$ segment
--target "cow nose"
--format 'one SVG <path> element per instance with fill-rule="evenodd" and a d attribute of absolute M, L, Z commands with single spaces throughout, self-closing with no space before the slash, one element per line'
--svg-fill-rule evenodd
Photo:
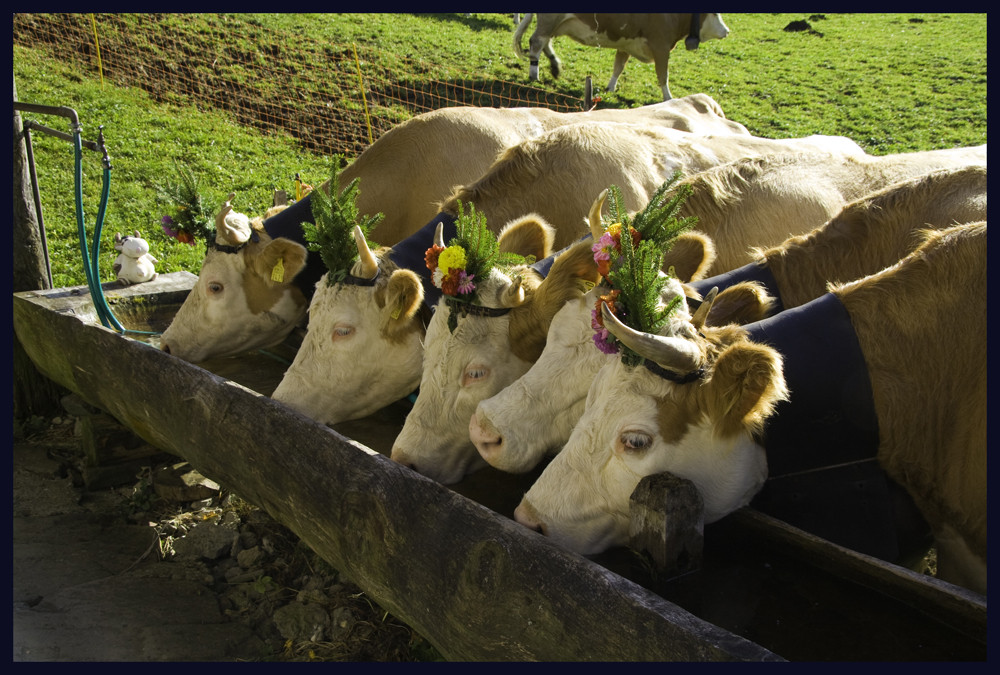
<path fill-rule="evenodd" d="M 480 454 L 491 465 L 503 449 L 503 440 L 487 416 L 478 411 L 470 417 L 469 430 L 470 439 Z"/>
<path fill-rule="evenodd" d="M 514 517 L 515 521 L 522 525 L 547 537 L 547 529 L 544 522 L 538 516 L 532 507 L 526 502 L 522 501 L 514 511 Z"/>
<path fill-rule="evenodd" d="M 405 451 L 404 451 L 395 447 L 391 451 L 390 458 L 391 460 L 419 473 L 419 472 L 415 464 Z"/>
<path fill-rule="evenodd" d="M 168 344 L 164 342 L 164 343 L 161 344 L 161 350 L 170 355 L 171 351 L 169 344 Z"/>

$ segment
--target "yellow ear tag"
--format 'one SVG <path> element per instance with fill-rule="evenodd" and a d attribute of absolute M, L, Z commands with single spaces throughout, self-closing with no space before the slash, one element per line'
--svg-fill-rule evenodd
<path fill-rule="evenodd" d="M 670 265 L 668 269 L 668 276 L 672 277 L 676 277 L 674 266 Z"/>
<path fill-rule="evenodd" d="M 593 282 L 588 280 L 584 280 L 583 282 L 584 284 L 584 288 L 588 291 L 594 288 L 596 284 Z"/>
<path fill-rule="evenodd" d="M 278 258 L 276 263 L 272 270 L 271 275 L 271 280 L 279 283 L 283 282 L 284 273 L 283 262 L 283 258 Z"/>
<path fill-rule="evenodd" d="M 393 320 L 397 320 L 400 316 L 402 307 L 401 306 L 397 306 L 391 313 L 391 315 L 390 315 Z"/>

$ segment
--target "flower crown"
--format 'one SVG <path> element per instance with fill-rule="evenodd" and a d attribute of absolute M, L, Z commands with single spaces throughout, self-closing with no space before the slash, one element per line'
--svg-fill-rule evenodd
<path fill-rule="evenodd" d="M 353 234 L 355 226 L 359 227 L 366 240 L 375 226 L 384 218 L 384 214 L 359 216 L 356 201 L 360 188 L 360 178 L 355 178 L 341 191 L 339 185 L 339 173 L 337 168 L 341 159 L 338 155 L 334 160 L 329 183 L 329 195 L 325 189 L 311 190 L 311 206 L 315 223 L 302 222 L 302 228 L 308 249 L 319 253 L 328 270 L 326 282 L 329 286 L 345 281 L 358 257 L 358 246 Z"/>
<path fill-rule="evenodd" d="M 675 297 L 664 307 L 660 306 L 661 292 L 673 275 L 672 267 L 665 275 L 661 274 L 664 255 L 671 249 L 675 237 L 694 226 L 698 219 L 691 217 L 677 219 L 676 213 L 692 190 L 686 185 L 674 191 L 674 185 L 681 175 L 677 172 L 655 192 L 648 205 L 632 219 L 624 212 L 620 189 L 613 185 L 597 199 L 591 213 L 591 228 L 596 241 L 592 248 L 599 271 L 610 290 L 598 298 L 592 311 L 593 340 L 599 351 L 608 354 L 622 352 L 623 363 L 634 366 L 642 362 L 643 358 L 624 345 L 605 327 L 601 311 L 601 304 L 607 304 L 610 311 L 627 326 L 646 332 L 657 332 L 680 305 L 682 298 Z M 605 197 L 610 197 L 609 212 L 615 222 L 598 237 L 597 228 L 603 229 L 600 219 L 600 210 Z"/>
<path fill-rule="evenodd" d="M 486 215 L 476 212 L 473 203 L 469 204 L 470 211 L 466 213 L 460 200 L 457 207 L 456 234 L 446 246 L 443 241 L 436 241 L 425 251 L 425 264 L 431 272 L 432 283 L 448 298 L 471 305 L 478 302 L 477 284 L 486 280 L 493 268 L 511 268 L 517 265 L 534 263 L 534 256 L 525 257 L 514 253 L 500 251 L 497 236 L 486 226 Z M 453 311 L 449 325 L 453 331 L 457 320 Z"/>
<path fill-rule="evenodd" d="M 493 268 L 510 268 L 520 264 L 530 264 L 535 261 L 532 256 L 526 257 L 513 253 L 500 251 L 496 235 L 486 226 L 486 215 L 476 212 L 473 204 L 469 204 L 470 210 L 467 215 L 462 204 L 459 200 L 456 222 L 456 235 L 446 246 L 441 242 L 436 242 L 425 252 L 425 262 L 432 275 L 432 282 L 446 295 L 471 304 L 478 300 L 476 279 L 485 280 Z"/>
<path fill-rule="evenodd" d="M 179 164 L 176 166 L 179 181 L 162 186 L 154 186 L 160 197 L 173 204 L 175 208 L 173 215 L 164 215 L 161 220 L 162 230 L 167 236 L 193 246 L 196 239 L 202 239 L 209 243 L 214 240 L 216 233 L 214 222 L 214 215 L 210 209 L 206 208 L 206 201 L 200 193 L 196 175 L 188 168 Z"/>

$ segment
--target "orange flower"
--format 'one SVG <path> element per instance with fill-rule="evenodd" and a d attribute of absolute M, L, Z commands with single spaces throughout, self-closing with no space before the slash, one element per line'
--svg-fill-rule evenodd
<path fill-rule="evenodd" d="M 440 254 L 444 249 L 444 247 L 436 245 L 432 245 L 425 253 L 425 261 L 427 268 L 433 271 L 438 267 L 438 258 Z"/>

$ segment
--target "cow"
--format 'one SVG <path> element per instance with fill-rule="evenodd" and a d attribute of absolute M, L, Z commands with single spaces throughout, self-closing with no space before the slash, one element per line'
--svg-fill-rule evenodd
<path fill-rule="evenodd" d="M 588 206 L 576 192 L 567 200 L 565 184 L 607 187 L 603 181 L 629 186 L 630 201 L 639 206 L 663 182 L 659 173 L 680 165 L 695 170 L 730 156 L 788 151 L 797 147 L 807 151 L 830 147 L 850 152 L 861 151 L 855 144 L 839 137 L 812 137 L 779 141 L 742 135 L 698 136 L 668 128 L 609 122 L 590 122 L 563 126 L 532 140 L 517 145 L 501 156 L 485 176 L 469 187 L 457 189 L 450 200 L 439 207 L 442 211 L 425 225 L 418 251 L 426 250 L 435 222 L 455 220 L 459 202 L 472 205 L 486 216 L 490 227 L 518 221 L 530 213 L 555 228 L 554 250 L 562 250 L 589 233 L 585 225 Z M 366 388 L 366 404 L 387 406 L 411 392 L 402 390 L 405 379 L 378 375 L 379 354 L 397 353 L 405 346 L 372 332 L 363 346 L 370 366 L 363 372 L 339 367 L 341 347 L 330 342 L 321 331 L 315 339 L 306 336 L 310 367 L 296 367 L 287 386 L 280 386 L 284 402 L 328 423 L 343 419 L 346 396 L 356 388 Z M 353 316 L 352 325 L 378 321 L 376 306 L 367 301 L 347 303 L 349 294 L 341 293 L 336 304 L 325 301 L 310 308 L 310 325 L 327 312 Z M 408 318 L 408 335 L 423 335 L 424 322 L 418 313 Z M 420 364 L 423 351 L 415 337 L 406 343 L 411 350 L 408 363 Z M 530 331 L 544 338 L 550 314 Z M 474 448 L 464 439 L 473 459 Z M 423 266 L 419 254 L 414 267 Z M 329 391 L 334 381 L 338 390 Z"/>
<path fill-rule="evenodd" d="M 462 311 L 465 307 L 446 298 L 440 300 L 427 326 L 419 393 L 391 450 L 391 459 L 442 483 L 455 483 L 483 463 L 475 452 L 456 453 L 454 447 L 468 446 L 466 421 L 479 401 L 492 395 L 523 374 L 542 351 L 546 333 L 536 327 L 545 323 L 567 301 L 584 293 L 598 278 L 591 250 L 592 243 L 587 236 L 557 255 L 543 280 L 527 272 L 519 280 L 494 269 L 490 278 L 480 287 L 483 309 L 478 311 Z"/>
<path fill-rule="evenodd" d="M 672 99 L 668 78 L 669 57 L 674 46 L 684 37 L 686 49 L 695 50 L 702 41 L 725 38 L 730 31 L 717 13 L 694 14 L 667 13 L 622 14 L 573 13 L 551 14 L 537 14 L 537 26 L 529 41 L 529 52 L 525 54 L 521 45 L 522 37 L 531 23 L 533 14 L 525 15 L 515 30 L 513 41 L 514 50 L 520 58 L 528 58 L 530 62 L 529 78 L 533 81 L 538 81 L 538 56 L 543 51 L 548 58 L 552 75 L 558 79 L 562 65 L 551 45 L 552 38 L 565 35 L 584 45 L 617 49 L 612 76 L 606 90 L 613 92 L 628 59 L 631 55 L 645 64 L 653 61 L 664 102 Z"/>
<path fill-rule="evenodd" d="M 328 284 L 323 277 L 311 302 L 309 328 L 295 357 L 271 397 L 325 425 L 362 418 L 412 393 L 420 383 L 424 335 L 434 302 L 424 302 L 434 288 L 427 278 L 424 256 L 437 237 L 446 242 L 443 224 L 433 221 L 396 247 L 380 247 L 371 252 L 363 235 L 355 233 L 359 261 L 345 282 Z M 532 214 L 504 226 L 498 237 L 499 250 L 544 260 L 551 254 L 552 231 L 548 224 Z M 454 236 L 454 224 L 450 224 L 450 236 Z"/>
<path fill-rule="evenodd" d="M 626 209 L 635 211 L 645 207 L 655 190 L 678 171 L 690 175 L 738 159 L 785 153 L 828 153 L 836 155 L 865 155 L 864 151 L 853 141 L 845 137 L 816 135 L 789 139 L 771 139 L 739 135 L 710 135 L 692 134 L 669 128 L 617 122 L 582 122 L 561 127 L 506 149 L 478 180 L 455 189 L 439 206 L 440 213 L 454 215 L 459 203 L 472 203 L 492 221 L 510 222 L 530 211 L 538 214 L 556 229 L 555 249 L 562 249 L 588 233 L 587 216 L 593 197 L 610 185 L 619 185 Z"/>
<path fill-rule="evenodd" d="M 384 217 L 371 234 L 373 241 L 390 247 L 410 235 L 437 212 L 437 203 L 455 187 L 482 175 L 504 148 L 563 125 L 583 121 L 633 121 L 717 135 L 750 135 L 742 125 L 728 120 L 714 99 L 701 94 L 629 110 L 600 110 L 578 113 L 559 113 L 543 108 L 518 108 L 504 109 L 465 107 L 446 108 L 419 115 L 389 130 L 340 172 L 340 185 L 345 187 L 356 178 L 361 179 L 357 206 L 360 214 L 384 213 Z M 161 339 L 162 349 L 189 362 L 201 362 L 211 358 L 230 356 L 280 343 L 302 322 L 317 281 L 327 271 L 318 255 L 307 251 L 305 265 L 286 269 L 283 282 L 271 279 L 270 268 L 259 272 L 255 259 L 270 246 L 291 250 L 304 242 L 300 223 L 313 221 L 309 195 L 280 214 L 248 229 L 236 230 L 211 242 L 200 270 L 199 279 Z"/>
<path fill-rule="evenodd" d="M 705 524 L 715 522 L 784 482 L 808 486 L 795 496 L 804 510 L 833 501 L 828 518 L 845 530 L 865 529 L 892 514 L 885 481 L 904 488 L 932 530 L 937 548 L 938 578 L 986 593 L 987 505 L 987 275 L 986 222 L 927 232 L 922 244 L 896 264 L 862 279 L 831 286 L 828 293 L 804 305 L 748 326 L 705 327 L 701 307 L 688 322 L 648 334 L 624 325 L 602 304 L 604 327 L 642 359 L 639 366 L 627 366 L 620 357 L 603 366 L 590 387 L 585 410 L 564 449 L 545 468 L 514 511 L 516 521 L 581 554 L 593 554 L 627 542 L 629 497 L 642 477 L 666 471 L 693 482 L 702 498 Z"/>
<path fill-rule="evenodd" d="M 986 220 L 986 166 L 973 166 L 956 169 L 944 169 L 896 183 L 846 205 L 833 219 L 807 234 L 791 238 L 777 246 L 757 252 L 755 261 L 723 275 L 693 279 L 684 293 L 697 302 L 714 287 L 723 291 L 712 308 L 720 315 L 715 324 L 742 313 L 742 322 L 757 321 L 783 308 L 797 307 L 824 294 L 828 283 L 844 282 L 878 272 L 912 251 L 919 241 L 916 232 L 926 228 L 942 229 L 958 223 Z M 568 303 L 551 321 L 545 349 L 527 373 L 495 396 L 481 402 L 469 423 L 470 439 L 486 462 L 494 467 L 514 474 L 533 470 L 548 454 L 558 452 L 567 441 L 576 422 L 583 413 L 587 391 L 595 375 L 612 357 L 593 348 L 590 312 L 599 295 L 607 292 L 599 287 L 580 300 Z M 722 313 L 718 307 L 726 289 L 753 282 L 764 282 L 765 294 L 741 296 L 745 305 Z M 680 266 L 684 257 L 693 254 L 679 253 L 672 264 Z M 689 197 L 682 210 L 693 200 Z"/>
<path fill-rule="evenodd" d="M 683 205 L 681 215 L 698 217 L 697 229 L 713 240 L 716 256 L 709 275 L 725 272 L 750 262 L 753 248 L 776 245 L 791 236 L 803 234 L 822 225 L 835 216 L 850 202 L 897 182 L 940 169 L 987 165 L 987 150 L 985 145 L 874 156 L 870 155 L 788 154 L 746 158 L 710 169 L 688 177 L 682 184 L 690 186 L 692 192 Z"/>

